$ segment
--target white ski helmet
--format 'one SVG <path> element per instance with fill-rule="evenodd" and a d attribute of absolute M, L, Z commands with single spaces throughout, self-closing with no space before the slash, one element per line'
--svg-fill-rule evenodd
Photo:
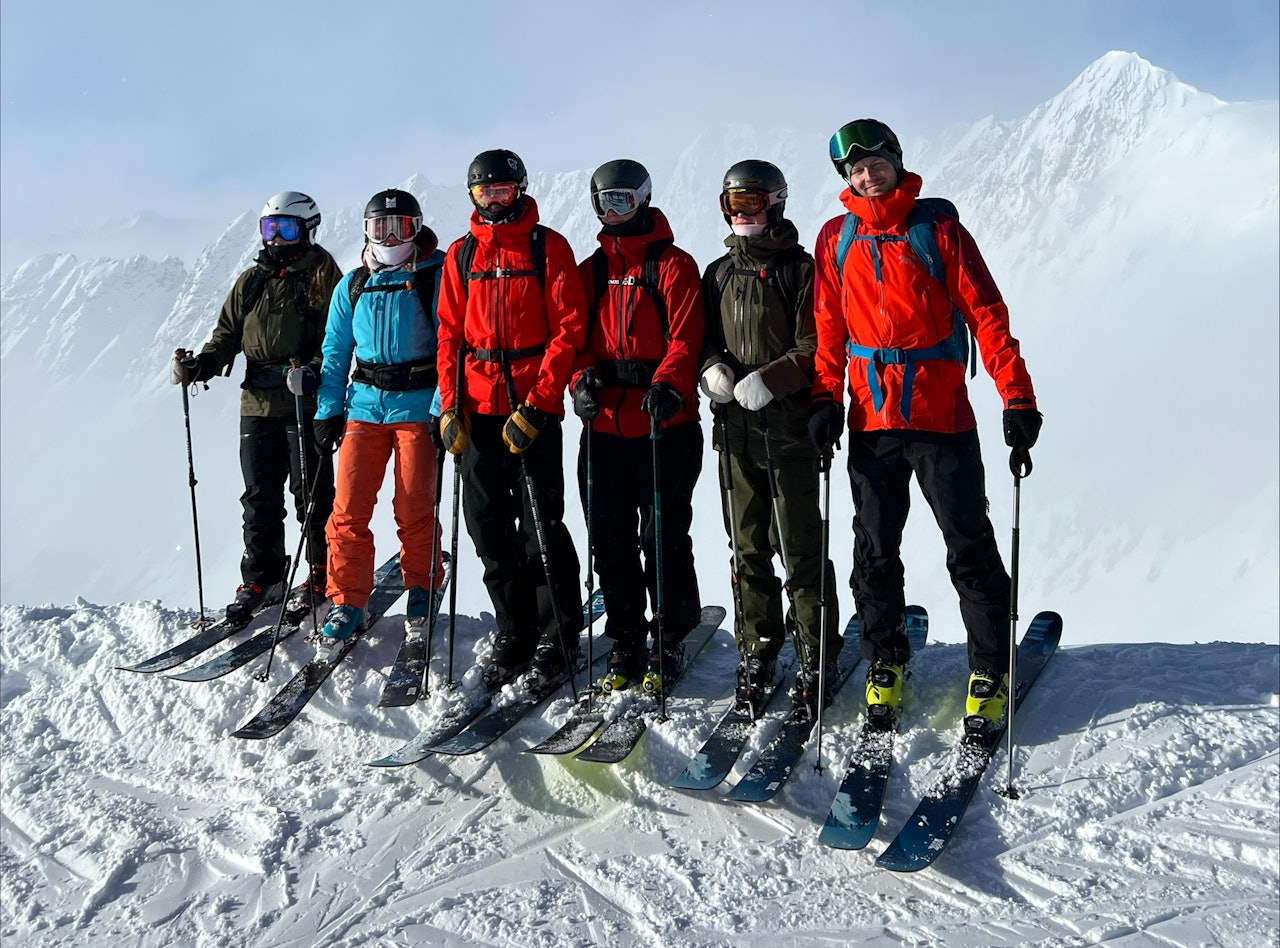
<path fill-rule="evenodd" d="M 265 204 L 260 215 L 260 219 L 273 216 L 288 216 L 300 218 L 309 235 L 313 233 L 321 221 L 321 214 L 313 199 L 304 193 L 293 191 L 285 191 L 272 196 Z"/>

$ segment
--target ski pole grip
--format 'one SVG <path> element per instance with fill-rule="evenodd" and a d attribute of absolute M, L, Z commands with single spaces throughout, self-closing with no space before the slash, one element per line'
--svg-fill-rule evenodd
<path fill-rule="evenodd" d="M 1017 445 L 1011 451 L 1009 461 L 1010 471 L 1015 478 L 1024 478 L 1032 472 L 1033 467 L 1029 449 L 1022 445 Z"/>

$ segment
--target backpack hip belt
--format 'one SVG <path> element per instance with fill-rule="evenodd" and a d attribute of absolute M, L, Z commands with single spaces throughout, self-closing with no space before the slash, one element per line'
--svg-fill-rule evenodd
<path fill-rule="evenodd" d="M 252 390 L 283 388 L 286 384 L 286 376 L 290 366 L 289 361 L 247 361 L 245 377 L 240 388 Z"/>
<path fill-rule="evenodd" d="M 544 354 L 546 350 L 545 344 L 517 349 L 468 349 L 468 353 L 473 357 L 484 362 L 506 362 L 529 358 L 538 357 Z"/>
<path fill-rule="evenodd" d="M 437 385 L 438 379 L 435 355 L 402 363 L 384 364 L 370 362 L 356 358 L 356 369 L 352 375 L 352 381 L 363 383 L 384 391 L 414 391 L 432 388 Z"/>
<path fill-rule="evenodd" d="M 652 384 L 653 376 L 661 363 L 659 360 L 604 360 L 596 362 L 601 388 L 647 388 Z"/>
<path fill-rule="evenodd" d="M 932 360 L 965 361 L 962 355 L 958 360 L 954 335 L 931 347 L 915 349 L 887 348 L 876 348 L 848 343 L 847 347 L 850 357 L 866 360 L 866 378 L 872 397 L 874 411 L 878 414 L 884 405 L 884 394 L 876 369 L 877 365 L 904 365 L 902 388 L 899 405 L 904 422 L 910 423 L 911 403 L 917 363 Z"/>

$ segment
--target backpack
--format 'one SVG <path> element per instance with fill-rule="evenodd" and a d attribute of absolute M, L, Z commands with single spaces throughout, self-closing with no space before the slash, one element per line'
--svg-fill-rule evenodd
<path fill-rule="evenodd" d="M 319 313 L 311 306 L 308 291 L 308 282 L 315 277 L 315 269 L 301 274 L 295 271 L 282 271 L 281 278 L 288 280 L 293 286 L 296 299 L 295 304 L 307 327 L 318 321 L 322 333 L 326 314 Z M 269 280 L 276 277 L 276 271 L 266 269 L 256 264 L 242 293 L 242 312 L 246 314 L 251 313 L 261 299 Z M 318 320 L 312 318 L 319 315 Z"/>
<path fill-rule="evenodd" d="M 795 316 L 799 301 L 799 282 L 798 265 L 802 259 L 802 248 L 797 247 L 787 253 L 771 268 L 748 269 L 733 266 L 732 258 L 726 255 L 716 267 L 715 276 L 718 294 L 722 297 L 732 274 L 754 276 L 767 282 L 772 281 L 774 287 L 789 314 Z"/>
<path fill-rule="evenodd" d="M 961 313 L 952 300 L 952 332 L 936 346 L 918 349 L 880 349 L 848 343 L 849 356 L 867 360 L 867 378 L 875 410 L 879 412 L 885 400 L 875 368 L 877 364 L 905 364 L 900 408 L 905 422 L 909 423 L 913 379 L 918 362 L 934 359 L 946 359 L 969 365 L 971 379 L 977 373 L 977 346 Z M 959 214 L 953 203 L 945 198 L 918 198 L 906 219 L 907 236 L 856 234 L 861 218 L 849 212 L 844 217 L 835 252 L 836 280 L 843 282 L 843 266 L 854 240 L 872 241 L 877 277 L 881 263 L 873 242 L 896 242 L 907 241 L 931 277 L 938 281 L 947 293 L 946 277 L 934 231 L 940 213 L 959 220 Z"/>
<path fill-rule="evenodd" d="M 594 284 L 594 294 L 589 313 L 587 332 L 588 340 L 598 318 L 599 305 L 609 285 L 638 285 L 650 295 L 658 314 L 664 338 L 670 342 L 669 312 L 666 301 L 659 289 L 659 262 L 662 255 L 674 242 L 669 239 L 654 241 L 648 245 L 639 278 L 631 277 L 611 280 L 608 276 L 608 259 L 602 247 L 596 249 L 592 257 Z"/>
<path fill-rule="evenodd" d="M 412 277 L 403 283 L 385 284 L 368 287 L 367 283 L 371 275 L 371 269 L 363 264 L 354 270 L 347 290 L 353 311 L 361 294 L 365 292 L 396 292 L 412 288 L 416 291 L 423 313 L 430 319 L 437 284 L 444 264 L 438 263 L 413 272 Z"/>
<path fill-rule="evenodd" d="M 546 278 L 546 266 L 545 225 L 537 224 L 530 231 L 530 250 L 533 266 L 533 270 L 496 270 L 472 272 L 471 268 L 478 245 L 477 237 L 469 233 L 464 237 L 457 261 L 464 297 L 469 296 L 469 284 L 472 279 L 499 279 L 511 277 L 536 276 L 541 287 L 545 288 Z"/>

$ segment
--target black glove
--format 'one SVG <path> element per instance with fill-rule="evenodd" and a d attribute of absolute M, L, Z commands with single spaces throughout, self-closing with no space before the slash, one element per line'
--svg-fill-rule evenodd
<path fill-rule="evenodd" d="M 428 420 L 430 438 L 439 456 L 446 451 L 441 432 L 441 420 L 439 416 L 431 415 Z"/>
<path fill-rule="evenodd" d="M 834 400 L 830 395 L 815 397 L 810 408 L 808 427 L 810 438 L 823 458 L 829 458 L 835 447 L 839 446 L 840 439 L 845 429 L 845 413 L 842 405 Z"/>
<path fill-rule="evenodd" d="M 502 434 L 503 440 L 513 454 L 519 454 L 528 449 L 541 431 L 546 427 L 552 416 L 546 412 L 526 403 L 510 415 L 504 426 Z"/>
<path fill-rule="evenodd" d="M 286 385 L 290 392 L 298 396 L 311 396 L 317 392 L 320 384 L 320 377 L 314 368 L 308 365 L 291 368 L 286 377 Z"/>
<path fill-rule="evenodd" d="M 317 418 L 313 422 L 313 431 L 316 443 L 321 449 L 330 450 L 339 445 L 343 438 L 346 420 L 342 414 L 334 417 L 321 419 Z"/>
<path fill-rule="evenodd" d="M 1003 413 L 1003 429 L 1006 445 L 1012 448 L 1022 448 L 1028 450 L 1035 445 L 1042 425 L 1042 414 L 1033 407 L 1006 408 Z"/>
<path fill-rule="evenodd" d="M 596 397 L 596 393 L 600 387 L 594 376 L 584 371 L 579 377 L 572 389 L 573 408 L 576 415 L 585 421 L 591 422 L 600 412 L 600 405 Z"/>
<path fill-rule="evenodd" d="M 645 411 L 659 424 L 663 423 L 676 415 L 683 405 L 683 399 L 679 392 L 669 384 L 664 382 L 656 382 L 651 386 L 641 402 L 641 408 Z"/>

